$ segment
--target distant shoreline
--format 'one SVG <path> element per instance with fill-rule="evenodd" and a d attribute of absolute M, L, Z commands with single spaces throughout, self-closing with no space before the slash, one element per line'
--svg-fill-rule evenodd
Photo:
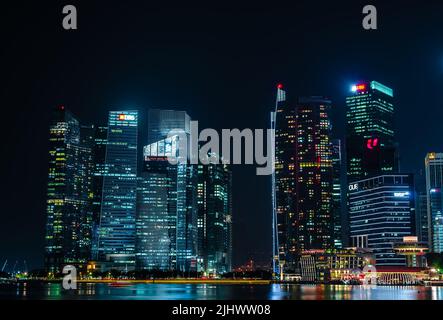
<path fill-rule="evenodd" d="M 264 285 L 268 285 L 274 282 L 272 280 L 250 279 L 145 279 L 141 280 L 133 279 L 82 279 L 76 281 L 79 283 L 103 283 L 112 284 L 118 286 L 119 284 L 123 285 L 132 284 L 197 284 L 245 284 Z M 54 283 L 58 283 L 62 281 L 61 279 L 21 279 L 17 282 L 39 282 Z"/>

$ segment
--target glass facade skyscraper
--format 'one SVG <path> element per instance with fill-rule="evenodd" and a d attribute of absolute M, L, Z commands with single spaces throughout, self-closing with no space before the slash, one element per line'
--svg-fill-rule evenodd
<path fill-rule="evenodd" d="M 168 271 L 177 269 L 176 245 L 177 197 L 177 166 L 170 164 L 164 156 L 158 155 L 152 155 L 149 150 L 145 155 L 144 167 L 140 175 L 138 183 L 137 208 L 137 219 L 136 228 L 137 232 L 136 261 L 136 267 L 140 270 L 157 270 Z"/>
<path fill-rule="evenodd" d="M 342 202 L 341 179 L 341 168 L 342 164 L 341 149 L 341 140 L 335 138 L 332 142 L 332 160 L 333 174 L 332 197 L 332 205 L 333 227 L 333 235 L 334 247 L 339 249 L 343 247 L 343 236 L 342 219 L 343 221 L 342 212 Z"/>
<path fill-rule="evenodd" d="M 279 86 L 275 113 L 273 115 L 273 128 L 275 128 L 275 173 L 273 179 L 273 205 L 276 224 L 276 235 L 274 242 L 278 248 L 278 257 L 274 257 L 285 272 L 295 272 L 298 268 L 298 257 L 303 250 L 333 248 L 333 217 L 332 210 L 333 170 L 331 134 L 331 125 L 329 117 L 330 100 L 320 97 L 314 97 L 300 98 L 296 106 L 291 108 L 287 103 L 285 95 Z M 274 266 L 274 271 L 279 272 Z"/>
<path fill-rule="evenodd" d="M 295 108 L 290 106 L 286 99 L 286 93 L 283 89 L 283 87 L 280 83 L 277 87 L 277 93 L 275 109 L 271 114 L 271 128 L 275 130 L 275 168 L 272 178 L 272 227 L 273 249 L 273 273 L 281 275 L 284 267 L 290 266 L 295 269 L 296 259 L 294 250 L 295 238 L 295 232 L 291 220 L 295 217 L 296 211 L 295 186 L 295 149 L 294 147 L 296 139 L 296 115 Z"/>
<path fill-rule="evenodd" d="M 198 185 L 197 189 L 198 211 L 198 233 L 199 269 L 208 274 L 217 274 L 231 271 L 232 257 L 232 187 L 231 189 L 232 177 L 229 165 L 221 165 L 210 164 L 208 165 L 198 165 Z"/>
<path fill-rule="evenodd" d="M 110 267 L 117 269 L 129 269 L 135 267 L 135 235 L 137 172 L 137 151 L 138 117 L 138 111 L 110 111 L 109 115 L 105 165 L 103 177 L 103 195 L 98 234 L 98 260 L 109 263 Z"/>
<path fill-rule="evenodd" d="M 299 98 L 296 122 L 297 127 L 296 146 L 296 188 L 297 210 L 295 224 L 297 228 L 297 250 L 322 249 L 332 248 L 333 244 L 333 217 L 332 211 L 333 175 L 333 166 L 331 134 L 331 125 L 329 116 L 331 101 L 322 97 Z"/>
<path fill-rule="evenodd" d="M 186 134 L 190 134 L 190 123 L 191 119 L 189 115 L 184 111 L 175 110 L 155 109 L 150 109 L 148 112 L 148 144 L 154 143 L 161 140 L 167 138 L 169 132 L 174 129 L 178 129 L 183 130 Z"/>
<path fill-rule="evenodd" d="M 346 99 L 347 110 L 346 117 L 346 132 L 347 174 L 349 182 L 361 179 L 382 173 L 388 173 L 397 172 L 398 168 L 398 159 L 394 137 L 394 110 L 393 99 L 394 95 L 392 89 L 376 81 L 363 81 L 351 87 L 351 94 Z"/>
<path fill-rule="evenodd" d="M 161 137 L 162 138 L 143 147 L 144 164 L 139 181 L 138 195 L 137 240 L 137 269 L 149 269 L 158 268 L 162 270 L 174 270 L 178 272 L 197 271 L 198 234 L 197 229 L 197 166 L 187 163 L 169 164 L 168 157 L 178 157 L 178 136 L 166 138 L 170 130 L 178 129 L 188 134 L 190 117 L 183 111 L 160 110 L 156 109 L 149 112 L 148 140 Z M 157 244 L 155 236 L 161 236 L 162 242 Z M 160 192 L 160 186 L 164 186 L 164 190 Z"/>
<path fill-rule="evenodd" d="M 350 228 L 352 245 L 355 247 L 368 248 L 372 250 L 376 260 L 376 266 L 384 265 L 393 266 L 405 266 L 406 262 L 404 256 L 397 255 L 394 251 L 394 244 L 403 241 L 403 237 L 412 235 L 414 231 L 415 203 L 414 194 L 414 185 L 413 176 L 408 174 L 391 174 L 387 175 L 381 175 L 366 179 L 350 182 L 348 186 L 349 197 Z"/>
<path fill-rule="evenodd" d="M 92 214 L 91 219 L 93 220 L 89 223 L 92 227 L 92 238 L 91 259 L 97 260 L 98 256 L 98 230 L 100 219 L 103 190 L 103 177 L 105 173 L 105 163 L 107 139 L 107 127 L 101 126 L 90 125 L 81 127 L 81 140 L 83 144 L 91 148 L 93 160 L 93 170 L 91 178 L 92 182 L 91 207 Z"/>
<path fill-rule="evenodd" d="M 48 175 L 46 228 L 45 245 L 45 266 L 48 271 L 59 272 L 64 264 L 70 264 L 81 265 L 89 259 L 91 243 L 91 224 L 92 214 L 90 205 L 91 201 L 93 162 L 92 150 L 81 143 L 80 134 L 80 125 L 77 119 L 63 106 L 59 106 L 53 112 L 50 127 L 49 150 L 49 171 Z"/>
<path fill-rule="evenodd" d="M 429 247 L 432 252 L 439 253 L 443 252 L 443 194 L 442 190 L 443 184 L 443 153 L 427 153 L 425 160 L 426 192 L 427 202 L 427 214 Z"/>

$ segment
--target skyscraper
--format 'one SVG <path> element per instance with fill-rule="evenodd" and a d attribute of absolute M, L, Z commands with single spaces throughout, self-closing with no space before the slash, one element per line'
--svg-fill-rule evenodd
<path fill-rule="evenodd" d="M 167 139 L 147 146 L 144 151 L 144 165 L 138 181 L 137 210 L 137 216 L 136 229 L 137 233 L 136 252 L 136 267 L 140 270 L 156 270 L 169 271 L 177 269 L 176 245 L 177 229 L 176 231 L 177 213 L 177 165 L 171 165 L 167 160 L 166 155 L 172 155 L 172 144 L 176 142 Z M 165 144 L 169 145 L 169 152 L 162 152 L 158 153 L 158 143 L 162 144 L 164 149 Z"/>
<path fill-rule="evenodd" d="M 333 235 L 334 247 L 339 249 L 343 247 L 343 238 L 342 219 L 343 221 L 342 212 L 342 206 L 341 177 L 341 167 L 342 163 L 341 152 L 341 140 L 335 138 L 332 142 L 332 164 L 333 170 L 332 203 L 333 229 Z"/>
<path fill-rule="evenodd" d="M 197 219 L 197 166 L 187 163 L 169 164 L 168 157 L 178 157 L 178 150 L 179 136 L 167 137 L 171 130 L 177 129 L 189 135 L 190 117 L 183 111 L 178 111 L 153 109 L 149 111 L 148 141 L 152 141 L 144 149 L 144 164 L 139 182 L 139 190 L 137 228 L 137 267 L 141 269 L 150 269 L 155 268 L 173 270 L 180 272 L 197 271 L 197 252 L 198 246 Z M 160 231 L 162 239 L 162 243 L 152 242 Z M 162 186 L 166 189 L 162 193 L 158 191 Z"/>
<path fill-rule="evenodd" d="M 439 253 L 443 252 L 443 195 L 442 191 L 443 183 L 443 153 L 428 153 L 425 158 L 426 191 L 427 203 L 428 238 L 430 251 L 433 252 Z"/>
<path fill-rule="evenodd" d="M 59 106 L 54 110 L 50 125 L 49 152 L 49 167 L 47 197 L 47 212 L 45 244 L 45 265 L 48 271 L 59 272 L 63 264 L 71 264 L 80 265 L 87 262 L 90 256 L 91 238 L 91 200 L 90 196 L 92 188 L 91 180 L 93 169 L 93 159 L 91 149 L 82 145 L 80 137 L 80 126 L 78 120 L 63 106 Z"/>
<path fill-rule="evenodd" d="M 328 249 L 333 246 L 333 220 L 332 209 L 333 171 L 331 132 L 331 125 L 329 115 L 331 101 L 322 97 L 299 98 L 296 121 L 297 130 L 296 143 L 296 196 L 297 210 L 295 223 L 298 243 L 295 250 Z"/>
<path fill-rule="evenodd" d="M 352 245 L 356 247 L 367 248 L 372 249 L 376 259 L 376 265 L 405 266 L 406 262 L 404 256 L 397 255 L 394 250 L 394 244 L 404 241 L 402 237 L 411 236 L 414 231 L 414 226 L 413 222 L 415 214 L 414 191 L 414 187 L 413 176 L 408 174 L 386 174 L 351 182 L 348 185 L 349 195 L 350 226 Z"/>
<path fill-rule="evenodd" d="M 103 194 L 98 236 L 98 260 L 109 263 L 104 265 L 117 269 L 129 269 L 135 267 L 135 230 L 136 208 L 137 170 L 137 151 L 138 117 L 138 111 L 109 111 L 105 167 L 103 182 Z"/>
<path fill-rule="evenodd" d="M 416 221 L 417 225 L 417 229 L 416 233 L 419 240 L 421 242 L 429 244 L 429 224 L 428 217 L 427 202 L 428 196 L 427 198 L 427 193 L 423 191 L 416 192 L 417 199 L 416 203 L 417 217 Z"/>
<path fill-rule="evenodd" d="M 103 177 L 106 172 L 106 167 L 105 163 L 107 139 L 107 127 L 101 126 L 90 125 L 88 126 L 82 126 L 80 130 L 82 144 L 90 148 L 92 152 L 93 162 L 93 170 L 91 178 L 92 190 L 91 209 L 92 213 L 91 217 L 92 221 L 89 223 L 92 227 L 92 240 L 91 259 L 96 260 L 98 257 L 98 231 L 101 211 L 103 190 Z"/>
<path fill-rule="evenodd" d="M 197 176 L 196 167 L 186 163 L 170 164 L 167 157 L 176 157 L 178 139 L 174 137 L 158 141 L 144 147 L 144 166 L 139 180 L 138 195 L 137 236 L 137 269 L 155 269 L 185 272 L 197 270 L 197 192 Z"/>
<path fill-rule="evenodd" d="M 328 113 L 331 104 L 330 100 L 320 97 L 300 98 L 296 106 L 291 108 L 286 102 L 286 97 L 281 85 L 279 85 L 275 113 L 271 114 L 272 126 L 275 130 L 275 173 L 273 177 L 273 215 L 274 247 L 274 252 L 278 250 L 278 256 L 274 254 L 274 272 L 279 273 L 282 265 L 286 272 L 294 272 L 298 267 L 298 258 L 302 250 L 315 249 L 327 249 L 333 246 L 332 190 L 333 178 L 332 147 L 330 138 L 331 126 Z"/>
<path fill-rule="evenodd" d="M 352 94 L 346 98 L 347 110 L 346 116 L 347 124 L 346 132 L 347 174 L 349 182 L 382 173 L 398 172 L 398 159 L 394 137 L 394 119 L 393 90 L 390 88 L 376 81 L 364 81 L 350 87 Z"/>
<path fill-rule="evenodd" d="M 199 260 L 199 269 L 209 274 L 217 274 L 231 271 L 232 255 L 232 208 L 231 203 L 232 199 L 231 188 L 232 179 L 229 165 L 221 165 L 210 164 L 208 165 L 198 165 L 198 185 L 197 190 L 198 212 Z"/>
<path fill-rule="evenodd" d="M 293 249 L 296 240 L 295 229 L 292 223 L 296 213 L 295 182 L 295 147 L 297 129 L 296 128 L 296 113 L 295 108 L 290 106 L 286 99 L 286 93 L 283 89 L 283 85 L 278 83 L 275 109 L 271 114 L 271 128 L 275 130 L 275 150 L 274 154 L 275 158 L 274 171 L 272 175 L 272 228 L 273 250 L 273 272 L 281 276 L 283 267 L 291 266 L 293 270 L 296 265 L 296 260 L 295 253 Z"/>
<path fill-rule="evenodd" d="M 155 109 L 150 109 L 148 112 L 148 144 L 149 144 L 165 139 L 170 131 L 174 129 L 178 129 L 183 130 L 186 134 L 190 134 L 190 123 L 191 119 L 189 115 L 184 111 L 175 110 Z"/>

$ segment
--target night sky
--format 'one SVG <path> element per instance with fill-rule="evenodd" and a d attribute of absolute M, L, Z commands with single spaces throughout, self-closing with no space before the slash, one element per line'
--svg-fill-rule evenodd
<path fill-rule="evenodd" d="M 376 80 L 395 89 L 396 133 L 400 148 L 402 172 L 416 172 L 422 168 L 426 151 L 443 151 L 442 136 L 443 102 L 443 2 L 437 1 L 371 1 L 378 8 L 378 31 L 365 31 L 361 26 L 363 6 L 370 2 L 348 1 L 331 1 L 327 3 L 312 1 L 297 1 L 292 7 L 273 1 L 266 6 L 196 7 L 164 7 L 149 5 L 149 1 L 36 1 L 22 2 L 7 6 L 3 4 L 0 15 L 0 69 L 1 75 L 0 100 L 2 113 L 0 131 L 3 151 L 1 156 L 0 265 L 8 258 L 11 263 L 26 260 L 30 268 L 40 267 L 43 261 L 49 117 L 51 108 L 62 103 L 84 123 L 106 124 L 107 111 L 115 109 L 139 109 L 142 113 L 151 107 L 186 110 L 201 128 L 266 128 L 269 124 L 269 113 L 275 101 L 275 84 L 284 83 L 288 98 L 294 99 L 299 95 L 323 95 L 331 97 L 333 102 L 332 116 L 335 138 L 344 136 L 345 98 L 352 83 L 360 79 Z M 242 264 L 248 259 L 264 260 L 271 255 L 271 193 L 269 176 L 256 177 L 254 166 L 234 166 L 233 171 L 234 265 Z M 74 3 L 78 10 L 78 30 L 68 32 L 62 28 L 62 7 Z"/>

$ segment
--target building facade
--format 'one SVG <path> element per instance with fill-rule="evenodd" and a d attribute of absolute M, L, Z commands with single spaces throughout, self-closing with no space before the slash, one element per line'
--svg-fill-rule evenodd
<path fill-rule="evenodd" d="M 190 134 L 190 123 L 191 119 L 189 115 L 184 111 L 176 110 L 154 109 L 150 109 L 148 112 L 148 144 L 154 143 L 161 140 L 166 139 L 171 130 L 177 129 L 182 130 L 187 134 Z"/>
<path fill-rule="evenodd" d="M 277 275 L 282 273 L 283 266 L 290 266 L 294 269 L 297 263 L 295 254 L 296 238 L 295 230 L 292 223 L 296 213 L 296 201 L 295 194 L 296 190 L 295 177 L 295 150 L 294 146 L 296 141 L 296 109 L 286 101 L 286 93 L 283 89 L 283 87 L 280 83 L 277 87 L 277 95 L 275 109 L 271 114 L 271 128 L 275 130 L 275 150 L 274 154 L 275 160 L 274 171 L 272 175 L 272 227 L 273 249 L 273 272 Z"/>
<path fill-rule="evenodd" d="M 383 173 L 388 173 L 397 172 L 398 168 L 398 160 L 397 149 L 394 137 L 394 108 L 393 101 L 394 95 L 392 89 L 376 81 L 363 81 L 351 87 L 351 94 L 346 99 L 347 110 L 346 115 L 346 143 L 347 165 L 347 173 L 348 181 L 350 182 Z"/>
<path fill-rule="evenodd" d="M 406 262 L 404 256 L 400 256 L 395 253 L 394 248 L 395 243 L 402 242 L 403 237 L 412 235 L 415 230 L 414 226 L 415 208 L 414 189 L 413 176 L 408 174 L 387 174 L 352 182 L 349 185 L 349 199 L 350 229 L 352 245 L 356 247 L 365 248 L 369 248 L 374 254 L 376 261 L 376 266 L 388 265 L 389 266 L 404 266 Z"/>
<path fill-rule="evenodd" d="M 178 156 L 178 137 L 174 136 L 155 142 L 144 147 L 144 165 L 139 181 L 138 194 L 137 235 L 137 269 L 157 269 L 165 271 L 171 271 L 184 272 L 197 271 L 198 243 L 197 217 L 198 213 L 197 202 L 197 166 L 186 163 L 171 164 L 167 159 Z"/>
<path fill-rule="evenodd" d="M 427 153 L 425 160 L 426 193 L 427 203 L 428 240 L 431 252 L 439 253 L 443 252 L 443 195 L 442 191 L 443 183 L 443 153 Z"/>
<path fill-rule="evenodd" d="M 97 241 L 97 256 L 106 268 L 111 268 L 123 270 L 129 270 L 135 268 L 135 235 L 137 172 L 137 150 L 138 128 L 138 111 L 109 111 L 105 165 L 103 177 L 103 187 L 102 202 Z"/>
<path fill-rule="evenodd" d="M 277 96 L 276 109 L 272 116 L 272 126 L 275 130 L 275 172 L 273 176 L 273 210 L 274 253 L 274 272 L 280 274 L 284 271 L 291 273 L 295 272 L 299 267 L 298 259 L 302 251 L 313 249 L 328 249 L 333 247 L 333 215 L 332 211 L 333 171 L 331 132 L 331 125 L 329 117 L 329 110 L 331 106 L 331 101 L 322 97 L 312 97 L 300 98 L 294 108 L 287 104 L 284 91 L 279 86 Z"/>
<path fill-rule="evenodd" d="M 333 240 L 334 218 L 332 213 L 333 175 L 333 166 L 331 132 L 331 124 L 329 116 L 331 101 L 322 97 L 311 97 L 307 98 L 300 98 L 296 111 L 297 115 L 296 120 L 297 133 L 296 140 L 296 219 L 295 223 L 297 231 L 297 250 L 322 249 L 329 249 L 333 247 Z"/>
<path fill-rule="evenodd" d="M 82 265 L 86 263 L 90 256 L 92 230 L 90 223 L 92 219 L 91 202 L 93 163 L 93 158 L 91 149 L 81 143 L 79 121 L 63 106 L 59 106 L 53 110 L 50 127 L 49 140 L 49 165 L 47 195 L 47 207 L 45 245 L 45 268 L 51 272 L 60 272 L 63 265 L 69 264 Z"/>
<path fill-rule="evenodd" d="M 198 165 L 198 182 L 197 191 L 198 213 L 198 232 L 199 270 L 209 274 L 220 274 L 230 272 L 232 267 L 232 175 L 229 165 L 222 164 L 218 165 L 210 164 L 208 165 Z"/>
<path fill-rule="evenodd" d="M 333 247 L 339 249 L 343 247 L 344 238 L 343 234 L 344 230 L 342 227 L 342 201 L 341 178 L 342 157 L 341 154 L 341 140 L 335 138 L 332 142 L 332 165 L 333 171 L 332 200 L 333 231 Z"/>

